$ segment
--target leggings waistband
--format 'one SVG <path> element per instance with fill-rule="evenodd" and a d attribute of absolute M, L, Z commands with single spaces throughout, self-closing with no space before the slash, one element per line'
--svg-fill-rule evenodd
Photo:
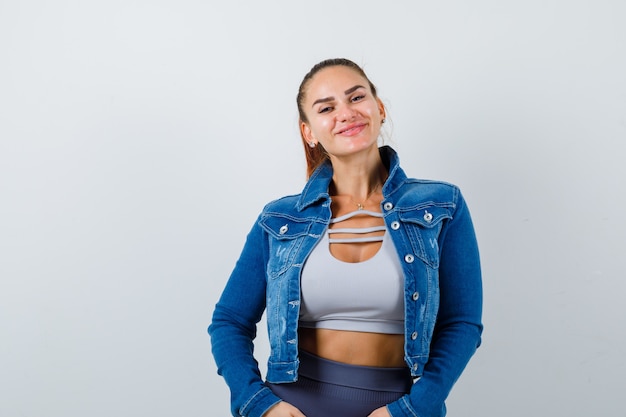
<path fill-rule="evenodd" d="M 299 351 L 300 364 L 298 372 L 302 376 L 322 382 L 363 389 L 379 391 L 401 392 L 405 393 L 410 390 L 412 383 L 412 379 L 408 367 L 398 368 L 394 368 L 363 366 L 347 364 L 322 358 L 302 350 Z"/>

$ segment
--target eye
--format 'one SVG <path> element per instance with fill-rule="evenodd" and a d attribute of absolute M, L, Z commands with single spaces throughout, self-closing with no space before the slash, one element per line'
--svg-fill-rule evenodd
<path fill-rule="evenodd" d="M 353 102 L 357 102 L 363 100 L 365 97 L 365 95 L 358 95 L 351 98 L 352 103 Z"/>
<path fill-rule="evenodd" d="M 320 114 L 329 112 L 333 109 L 332 108 L 331 106 L 324 106 L 326 107 L 321 107 L 318 111 Z"/>

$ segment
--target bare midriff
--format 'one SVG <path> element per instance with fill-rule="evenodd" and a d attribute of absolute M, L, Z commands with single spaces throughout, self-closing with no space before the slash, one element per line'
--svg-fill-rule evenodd
<path fill-rule="evenodd" d="M 314 328 L 300 327 L 299 332 L 299 348 L 322 358 L 353 365 L 379 367 L 405 367 L 404 354 L 404 335 Z M 344 262 L 352 263 L 365 261 L 371 258 L 380 250 L 381 242 L 372 242 L 353 244 L 330 244 L 330 252 L 334 257 Z M 384 225 L 384 219 L 366 216 L 358 216 L 342 222 L 340 227 L 351 228 L 360 228 Z M 355 210 L 355 204 L 349 197 L 334 195 L 332 204 L 333 218 Z M 378 211 L 382 200 L 382 193 L 379 191 L 372 194 L 365 208 Z M 358 236 L 348 233 L 337 237 L 355 237 Z"/>
<path fill-rule="evenodd" d="M 403 356 L 404 335 L 339 330 L 306 328 L 299 328 L 299 348 L 322 358 L 353 365 L 379 367 L 402 367 L 406 366 Z"/>

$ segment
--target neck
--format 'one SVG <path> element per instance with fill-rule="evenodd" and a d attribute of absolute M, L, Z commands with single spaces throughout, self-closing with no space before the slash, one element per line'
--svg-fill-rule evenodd
<path fill-rule="evenodd" d="M 368 199 L 373 194 L 380 190 L 387 176 L 387 172 L 381 159 L 377 148 L 375 153 L 371 153 L 360 158 L 356 159 L 354 158 L 349 161 L 333 158 L 332 162 L 333 166 L 333 179 L 331 193 L 340 196 L 348 196 L 357 204 L 362 203 Z"/>

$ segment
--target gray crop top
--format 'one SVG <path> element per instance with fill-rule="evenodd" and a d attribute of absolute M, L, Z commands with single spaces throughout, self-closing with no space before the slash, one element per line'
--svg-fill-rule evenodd
<path fill-rule="evenodd" d="M 330 252 L 330 237 L 327 231 L 310 255 L 303 268 L 301 276 L 301 304 L 299 325 L 304 327 L 395 334 L 404 334 L 404 280 L 401 267 L 393 243 L 386 232 L 378 240 L 382 240 L 381 247 L 373 257 L 362 262 L 354 263 L 344 262 L 335 258 Z M 363 241 L 370 238 L 353 238 L 353 241 Z"/>

